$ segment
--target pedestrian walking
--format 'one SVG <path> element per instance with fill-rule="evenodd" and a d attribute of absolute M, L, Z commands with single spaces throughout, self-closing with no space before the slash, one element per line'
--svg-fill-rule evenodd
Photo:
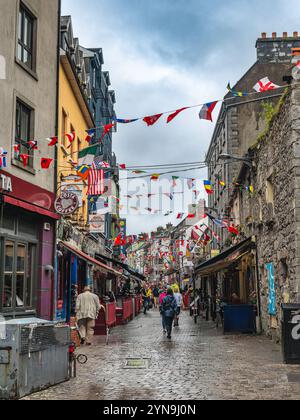
<path fill-rule="evenodd" d="M 159 287 L 158 289 L 157 284 L 153 289 L 154 306 L 154 308 L 157 308 L 159 305 Z"/>
<path fill-rule="evenodd" d="M 141 292 L 143 301 L 144 315 L 146 315 L 149 308 L 150 301 L 149 294 L 149 288 L 148 288 L 145 283 L 144 285 Z"/>
<path fill-rule="evenodd" d="M 86 286 L 83 293 L 78 296 L 76 303 L 76 317 L 78 325 L 81 338 L 81 344 L 92 345 L 92 340 L 94 335 L 95 321 L 98 317 L 101 309 L 105 310 L 104 306 L 100 305 L 99 297 L 91 292 L 91 288 Z"/>
<path fill-rule="evenodd" d="M 163 315 L 162 306 L 164 298 L 167 296 L 167 288 L 165 285 L 160 292 L 159 301 L 159 307 L 160 313 L 162 317 L 162 321 L 163 331 L 164 335 L 167 331 L 166 328 L 165 319 Z"/>
<path fill-rule="evenodd" d="M 181 312 L 181 308 L 183 303 L 183 299 L 182 295 L 178 286 L 177 285 L 174 289 L 174 296 L 176 300 L 177 306 L 177 308 L 174 321 L 174 327 L 178 327 L 179 325 L 179 317 Z"/>
<path fill-rule="evenodd" d="M 167 337 L 170 341 L 171 340 L 172 330 L 174 318 L 177 310 L 177 305 L 172 288 L 168 288 L 167 295 L 163 300 L 162 305 L 162 315 L 163 315 L 166 328 L 167 332 Z"/>

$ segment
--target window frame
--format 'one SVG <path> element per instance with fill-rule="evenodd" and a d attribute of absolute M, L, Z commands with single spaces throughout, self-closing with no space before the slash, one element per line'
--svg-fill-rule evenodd
<path fill-rule="evenodd" d="M 17 12 L 16 40 L 16 51 L 15 58 L 17 63 L 32 76 L 37 80 L 36 66 L 37 60 L 36 61 L 37 49 L 37 23 L 38 21 L 37 16 L 24 2 L 20 0 Z M 31 39 L 30 46 L 26 45 L 26 41 L 24 39 L 25 34 L 24 29 L 25 22 L 26 18 L 31 24 Z M 24 61 L 24 51 L 31 55 L 31 61 L 30 65 Z M 21 56 L 19 56 L 19 48 L 21 48 Z"/>
<path fill-rule="evenodd" d="M 32 148 L 28 147 L 27 142 L 34 139 L 35 110 L 32 106 L 27 103 L 17 95 L 15 102 L 15 118 L 14 122 L 15 126 L 14 133 L 14 144 L 20 144 L 21 148 L 19 154 L 15 153 L 13 155 L 13 164 L 14 164 L 23 169 L 32 173 L 35 173 L 34 166 L 34 151 Z M 28 126 L 27 133 L 28 139 L 24 140 L 18 136 L 21 134 L 22 129 L 21 125 L 22 121 L 22 113 L 28 114 Z M 24 166 L 19 156 L 22 152 L 23 153 L 30 155 L 27 167 Z M 17 121 L 19 117 L 20 121 Z"/>
<path fill-rule="evenodd" d="M 38 244 L 38 240 L 32 240 L 15 236 L 3 234 L 0 238 L 0 312 L 4 315 L 17 315 L 29 313 L 36 313 L 37 309 L 36 295 L 37 285 L 37 272 Z M 14 244 L 14 252 L 12 278 L 12 292 L 13 302 L 11 307 L 3 307 L 3 302 L 5 263 L 5 254 L 6 244 L 10 242 Z M 24 277 L 23 292 L 23 300 L 24 306 L 18 307 L 16 303 L 17 275 L 17 260 L 18 246 L 20 245 L 25 246 Z M 30 306 L 27 306 L 27 300 L 28 298 L 27 293 L 28 287 L 27 289 L 28 281 L 27 283 L 28 253 L 30 249 L 31 255 L 31 277 L 30 288 Z"/>

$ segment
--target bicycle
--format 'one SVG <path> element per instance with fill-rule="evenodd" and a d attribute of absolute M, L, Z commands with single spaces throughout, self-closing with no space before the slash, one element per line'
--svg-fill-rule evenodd
<path fill-rule="evenodd" d="M 69 347 L 69 377 L 72 378 L 76 378 L 77 374 L 77 363 L 84 365 L 88 362 L 88 358 L 86 355 L 82 354 L 76 354 L 76 345 L 75 343 L 71 343 Z"/>

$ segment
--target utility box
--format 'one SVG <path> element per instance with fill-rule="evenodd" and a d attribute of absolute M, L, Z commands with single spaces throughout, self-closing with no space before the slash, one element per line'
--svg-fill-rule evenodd
<path fill-rule="evenodd" d="M 9 400 L 18 399 L 62 382 L 69 380 L 69 358 L 70 328 L 67 326 L 61 326 L 55 323 L 33 318 L 31 319 L 18 319 L 9 321 L 5 323 L 0 339 L 0 399 L 5 400 Z"/>
<path fill-rule="evenodd" d="M 287 364 L 300 364 L 300 304 L 283 304 L 282 307 L 283 314 L 282 325 L 282 345 L 284 361 Z"/>

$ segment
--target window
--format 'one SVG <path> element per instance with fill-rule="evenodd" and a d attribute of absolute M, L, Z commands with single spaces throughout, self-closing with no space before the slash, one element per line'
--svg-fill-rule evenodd
<path fill-rule="evenodd" d="M 17 59 L 21 62 L 31 70 L 35 70 L 34 67 L 34 44 L 35 40 L 34 37 L 36 25 L 36 20 L 32 14 L 21 4 L 19 14 L 18 38 L 18 42 Z"/>
<path fill-rule="evenodd" d="M 28 243 L 11 240 L 4 240 L 4 267 L 2 291 L 2 307 L 4 311 L 15 310 L 23 310 L 32 308 L 34 284 L 34 273 L 35 261 L 36 245 Z"/>
<path fill-rule="evenodd" d="M 20 154 L 16 154 L 15 155 L 15 159 L 21 161 L 20 156 L 18 155 L 22 154 L 28 154 L 30 157 L 28 162 L 28 166 L 32 168 L 33 166 L 33 160 L 34 150 L 28 146 L 28 141 L 31 140 L 31 136 L 33 132 L 33 110 L 24 104 L 24 103 L 17 99 L 16 106 L 16 118 L 15 139 L 15 143 L 20 145 L 20 149 Z"/>

